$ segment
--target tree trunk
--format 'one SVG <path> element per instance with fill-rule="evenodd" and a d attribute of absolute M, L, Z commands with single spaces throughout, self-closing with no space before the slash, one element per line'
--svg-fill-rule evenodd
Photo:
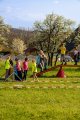
<path fill-rule="evenodd" d="M 53 52 L 51 52 L 51 57 L 50 66 L 54 65 L 53 64 Z"/>
<path fill-rule="evenodd" d="M 50 53 L 48 53 L 48 67 L 50 64 Z"/>
<path fill-rule="evenodd" d="M 52 67 L 53 59 L 53 52 L 49 53 L 48 54 L 48 65 Z"/>

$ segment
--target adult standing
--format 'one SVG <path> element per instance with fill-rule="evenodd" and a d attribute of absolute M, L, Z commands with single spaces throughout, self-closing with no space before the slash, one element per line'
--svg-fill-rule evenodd
<path fill-rule="evenodd" d="M 60 48 L 61 58 L 62 65 L 65 61 L 65 65 L 66 63 L 65 56 L 66 52 L 66 48 L 64 44 L 62 44 Z"/>
<path fill-rule="evenodd" d="M 37 54 L 36 61 L 37 65 L 40 69 L 40 71 L 43 71 L 43 69 L 47 69 L 47 58 L 43 51 L 41 50 L 40 49 L 38 56 Z"/>
<path fill-rule="evenodd" d="M 78 51 L 76 46 L 73 51 L 73 56 L 74 54 L 73 58 L 75 63 L 74 65 L 77 65 L 78 59 Z"/>
<path fill-rule="evenodd" d="M 38 56 L 37 54 L 36 59 L 37 67 L 39 67 L 41 72 L 42 70 L 43 72 L 44 64 L 43 60 L 44 60 L 43 56 L 43 52 L 44 51 L 40 50 Z"/>
<path fill-rule="evenodd" d="M 46 55 L 44 54 L 43 53 L 43 58 L 44 66 L 44 70 L 48 69 L 47 68 L 48 63 L 48 59 Z"/>

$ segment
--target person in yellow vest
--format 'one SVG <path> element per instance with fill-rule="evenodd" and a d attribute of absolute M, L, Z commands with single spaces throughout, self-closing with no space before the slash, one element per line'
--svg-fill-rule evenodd
<path fill-rule="evenodd" d="M 60 46 L 61 58 L 62 65 L 64 61 L 66 65 L 65 56 L 66 52 L 66 48 L 64 44 L 62 44 L 61 48 Z"/>
<path fill-rule="evenodd" d="M 36 60 L 34 58 L 32 61 L 32 68 L 33 78 L 34 80 L 37 79 L 36 72 L 37 74 L 37 69 Z"/>
<path fill-rule="evenodd" d="M 5 80 L 9 77 L 9 73 L 11 65 L 10 64 L 10 56 L 8 56 L 5 62 L 5 68 L 6 72 L 5 76 Z"/>

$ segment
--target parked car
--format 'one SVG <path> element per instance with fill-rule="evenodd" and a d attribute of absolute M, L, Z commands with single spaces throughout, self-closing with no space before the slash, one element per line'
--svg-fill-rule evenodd
<path fill-rule="evenodd" d="M 65 55 L 65 58 L 66 62 L 72 61 L 73 62 L 74 61 L 71 56 L 67 55 Z"/>

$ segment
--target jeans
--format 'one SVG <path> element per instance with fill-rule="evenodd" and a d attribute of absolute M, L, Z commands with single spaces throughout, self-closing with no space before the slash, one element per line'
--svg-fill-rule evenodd
<path fill-rule="evenodd" d="M 27 74 L 27 70 L 24 70 L 23 80 L 24 78 L 26 81 Z"/>
<path fill-rule="evenodd" d="M 6 80 L 9 76 L 10 70 L 8 69 L 6 69 L 6 73 L 5 78 Z"/>

